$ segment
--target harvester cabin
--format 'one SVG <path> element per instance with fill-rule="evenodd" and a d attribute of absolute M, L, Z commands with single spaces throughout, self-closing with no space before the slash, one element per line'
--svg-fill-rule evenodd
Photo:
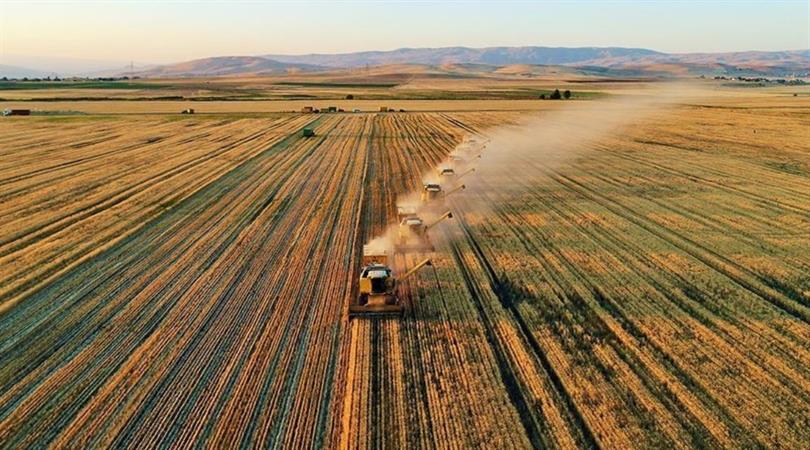
<path fill-rule="evenodd" d="M 402 220 L 400 224 L 402 226 L 410 228 L 415 230 L 421 228 L 423 225 L 423 221 L 419 217 L 413 216 L 412 217 L 408 217 Z"/>
<path fill-rule="evenodd" d="M 397 218 L 400 222 L 405 219 L 409 217 L 414 217 L 417 215 L 417 211 L 415 207 L 411 206 L 397 206 Z"/>
<path fill-rule="evenodd" d="M 424 184 L 424 189 L 421 196 L 421 200 L 423 203 L 440 198 L 442 193 L 442 189 L 440 185 L 435 183 Z"/>
<path fill-rule="evenodd" d="M 440 184 L 434 183 L 429 183 L 424 185 L 424 190 L 427 192 L 432 192 L 437 193 L 441 192 L 442 189 Z"/>

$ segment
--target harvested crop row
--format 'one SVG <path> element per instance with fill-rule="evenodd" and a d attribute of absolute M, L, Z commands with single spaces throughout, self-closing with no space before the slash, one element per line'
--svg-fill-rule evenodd
<path fill-rule="evenodd" d="M 804 176 L 776 163 L 802 157 L 801 119 L 785 111 L 784 151 L 756 157 L 761 141 L 736 147 L 721 119 L 699 108 L 661 117 L 661 130 L 646 127 L 595 143 L 577 159 L 560 162 L 543 158 L 542 147 L 522 155 L 508 171 L 483 167 L 464 182 L 471 188 L 446 203 L 457 215 L 431 232 L 438 252 L 397 256 L 394 267 L 398 274 L 430 255 L 434 263 L 399 288 L 409 308 L 403 320 L 346 319 L 345 307 L 355 292 L 361 245 L 394 223 L 396 199 L 417 189 L 462 138 L 517 120 L 505 113 L 292 115 L 264 120 L 136 119 L 151 127 L 128 132 L 125 119 L 66 123 L 71 132 L 49 138 L 54 123 L 33 120 L 30 137 L 0 138 L 0 154 L 19 154 L 21 166 L 0 168 L 8 214 L 0 219 L 6 237 L 0 270 L 16 278 L 0 300 L 0 414 L 0 447 L 233 447 L 452 448 L 713 447 L 798 446 L 807 441 L 810 328 L 802 317 L 807 305 L 805 236 Z M 690 158 L 677 124 L 708 142 L 705 152 Z M 767 119 L 762 111 L 739 111 L 734 117 Z M 740 175 L 741 169 L 765 178 L 762 187 Z M 303 139 L 298 131 L 311 122 L 316 136 Z M 0 125 L 21 134 L 18 121 Z M 697 123 L 712 123 L 711 137 Z"/>
<path fill-rule="evenodd" d="M 29 158 L 29 176 L 8 175 L 17 185 L 21 220 L 6 222 L 9 229 L 33 241 L 8 253 L 30 252 L 30 262 L 56 255 L 68 259 L 67 249 L 76 249 L 71 264 L 43 279 L 13 302 L 9 290 L 0 299 L 10 306 L 0 317 L 0 386 L 0 438 L 5 446 L 176 446 L 275 443 L 296 447 L 315 442 L 330 442 L 338 433 L 343 403 L 342 384 L 343 309 L 353 287 L 357 244 L 380 219 L 362 220 L 363 199 L 372 183 L 364 182 L 369 158 L 386 155 L 412 180 L 411 165 L 433 163 L 450 149 L 461 133 L 432 116 L 392 120 L 385 116 L 334 116 L 317 119 L 315 139 L 302 139 L 298 132 L 313 116 L 295 116 L 282 120 L 245 120 L 172 130 L 173 125 L 155 124 L 168 135 L 161 141 L 126 144 L 122 137 L 120 151 L 109 151 L 97 142 L 66 153 L 77 162 L 66 169 L 49 166 L 43 158 Z M 75 192 L 95 183 L 95 194 L 65 197 L 37 215 L 28 214 L 37 202 L 21 198 L 54 189 Z M 189 164 L 188 169 L 149 185 L 156 174 L 212 154 L 212 164 Z M 51 234 L 49 228 L 82 213 L 89 206 L 97 211 Z M 409 142 L 395 130 L 423 133 L 425 141 Z M 123 188 L 134 195 L 118 203 L 104 202 Z M 397 136 L 393 147 L 374 137 L 378 132 Z M 177 196 L 171 207 L 154 209 L 164 196 Z M 373 195 L 387 200 L 400 184 Z M 410 153 L 408 145 L 431 148 L 431 153 Z M 137 166 L 124 164 L 130 157 L 143 158 Z M 87 230 L 86 236 L 76 236 L 74 226 Z M 5 263 L 2 270 L 22 270 Z M 50 238 L 64 246 L 44 244 Z"/>
<path fill-rule="evenodd" d="M 806 364 L 807 350 L 806 298 L 796 292 L 806 288 L 806 264 L 802 251 L 809 243 L 798 236 L 789 241 L 769 240 L 767 246 L 756 243 L 768 237 L 770 223 L 759 226 L 739 219 L 766 220 L 779 214 L 803 214 L 792 190 L 804 180 L 784 173 L 769 177 L 761 188 L 738 179 L 739 169 L 755 163 L 740 160 L 737 170 L 728 163 L 735 150 L 691 158 L 675 157 L 670 147 L 628 145 L 618 137 L 587 157 L 559 166 L 529 155 L 512 166 L 512 173 L 485 174 L 477 182 L 490 184 L 461 196 L 457 203 L 465 221 L 472 223 L 472 239 L 482 244 L 486 261 L 515 287 L 516 313 L 561 375 L 562 382 L 600 445 L 694 446 L 699 445 L 774 445 L 788 441 L 795 445 L 807 439 L 804 428 L 792 426 L 807 412 L 809 372 Z M 748 268 L 746 263 L 764 254 L 777 255 L 764 266 Z M 686 235 L 678 225 L 691 221 L 701 226 L 701 233 Z M 752 195 L 764 196 L 768 202 L 751 203 Z M 673 186 L 683 186 L 690 194 L 669 190 Z M 777 159 L 782 155 L 770 152 L 767 157 Z M 641 421 L 649 414 L 655 421 Z"/>
<path fill-rule="evenodd" d="M 256 122 L 249 124 L 236 122 L 219 132 L 235 141 L 227 144 L 197 142 L 185 152 L 176 152 L 174 138 L 160 145 L 147 145 L 143 148 L 127 145 L 125 150 L 101 158 L 81 162 L 89 166 L 86 173 L 79 171 L 79 166 L 72 167 L 70 176 L 62 177 L 53 171 L 44 175 L 52 177 L 42 185 L 4 198 L 3 205 L 9 211 L 0 222 L 4 237 L 0 243 L 0 294 L 11 303 L 39 288 L 67 269 L 118 241 L 143 223 L 278 141 L 304 124 L 300 118 L 272 124 Z M 15 184 L 37 183 L 37 177 L 24 177 Z"/>

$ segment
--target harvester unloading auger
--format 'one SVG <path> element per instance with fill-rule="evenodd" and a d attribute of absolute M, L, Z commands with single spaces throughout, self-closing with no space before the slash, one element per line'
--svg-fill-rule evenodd
<path fill-rule="evenodd" d="M 457 180 L 467 175 L 476 171 L 476 168 L 472 167 L 458 175 L 455 179 Z"/>
<path fill-rule="evenodd" d="M 399 315 L 404 311 L 404 306 L 397 294 L 398 283 L 410 277 L 423 267 L 433 265 L 430 258 L 424 259 L 400 277 L 395 276 L 388 262 L 388 254 L 384 252 L 374 251 L 364 245 L 363 264 L 359 280 L 359 295 L 349 306 L 349 317 Z"/>
<path fill-rule="evenodd" d="M 403 253 L 412 252 L 433 252 L 435 249 L 430 240 L 428 231 L 444 220 L 453 217 L 452 212 L 448 211 L 431 223 L 426 225 L 422 219 L 415 214 L 409 217 L 403 218 L 399 224 L 395 246 L 395 251 Z"/>

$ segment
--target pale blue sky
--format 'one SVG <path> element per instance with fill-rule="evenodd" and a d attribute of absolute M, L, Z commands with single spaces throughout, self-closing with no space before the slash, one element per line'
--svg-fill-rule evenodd
<path fill-rule="evenodd" d="M 0 0 L 0 61 L 14 55 L 28 55 L 106 60 L 133 60 L 148 63 L 172 62 L 209 56 L 278 53 L 291 54 L 317 52 L 328 53 L 410 47 L 529 45 L 556 46 L 616 46 L 641 47 L 670 52 L 810 49 L 810 0 L 756 2 L 734 1 L 645 1 L 577 2 L 554 1 L 516 2 L 291 2 L 245 1 L 237 2 L 145 1 L 45 2 Z"/>

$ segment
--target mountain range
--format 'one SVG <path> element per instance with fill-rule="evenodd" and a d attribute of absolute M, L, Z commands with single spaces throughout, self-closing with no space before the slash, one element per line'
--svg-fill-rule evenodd
<path fill-rule="evenodd" d="M 575 48 L 543 47 L 493 47 L 485 48 L 445 47 L 443 48 L 406 48 L 390 51 L 373 51 L 337 54 L 282 55 L 270 54 L 263 57 L 290 64 L 308 64 L 336 68 L 344 68 L 398 64 L 418 64 L 431 65 L 454 64 L 482 64 L 499 66 L 515 64 L 548 65 L 574 64 L 608 58 L 640 58 L 665 54 L 651 50 L 631 48 L 608 47 L 604 48 L 590 47 Z"/>
<path fill-rule="evenodd" d="M 155 67 L 140 74 L 147 77 L 244 75 L 268 75 L 289 72 L 311 72 L 379 66 L 414 64 L 434 67 L 452 65 L 471 65 L 501 67 L 514 65 L 567 66 L 605 75 L 625 75 L 629 74 L 659 76 L 700 75 L 810 76 L 810 50 L 765 52 L 761 51 L 722 53 L 704 53 L 670 54 L 642 48 L 597 47 L 564 48 L 563 47 L 499 47 L 479 48 L 457 47 L 431 48 L 405 48 L 389 51 L 371 51 L 337 54 L 320 54 L 288 55 L 270 54 L 258 56 L 216 57 Z"/>
<path fill-rule="evenodd" d="M 780 51 L 758 51 L 715 53 L 690 53 L 674 54 L 639 48 L 607 47 L 580 47 L 576 48 L 526 46 L 477 48 L 459 47 L 427 48 L 405 48 L 388 51 L 370 51 L 336 54 L 314 54 L 292 55 L 269 54 L 257 56 L 220 56 L 170 64 L 143 66 L 133 74 L 143 77 L 204 77 L 306 73 L 405 64 L 435 67 L 474 65 L 482 69 L 483 73 L 494 72 L 496 68 L 516 65 L 531 66 L 564 66 L 590 74 L 610 75 L 677 76 L 715 75 L 776 76 L 810 76 L 810 50 Z M 19 67 L 0 66 L 0 76 L 18 76 L 26 71 Z M 104 74 L 132 75 L 127 70 L 109 69 Z"/>

